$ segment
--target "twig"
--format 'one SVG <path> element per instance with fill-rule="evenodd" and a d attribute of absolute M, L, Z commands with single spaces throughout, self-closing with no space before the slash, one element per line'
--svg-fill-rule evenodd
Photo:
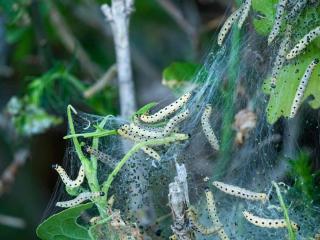
<path fill-rule="evenodd" d="M 220 15 L 222 16 L 219 16 L 215 18 L 214 18 L 206 23 L 200 30 L 201 33 L 205 33 L 210 31 L 215 30 L 221 26 L 221 25 L 227 17 L 224 15 Z"/>
<path fill-rule="evenodd" d="M 168 193 L 169 200 L 169 204 L 172 212 L 173 222 L 171 226 L 173 232 L 176 239 L 181 240 L 190 240 L 194 239 L 193 237 L 192 230 L 188 226 L 188 220 L 186 216 L 186 212 L 190 204 L 189 201 L 188 189 L 187 180 L 187 173 L 184 164 L 180 165 L 176 163 L 177 176 L 174 178 L 174 182 L 169 184 L 169 195 Z"/>
<path fill-rule="evenodd" d="M 0 179 L 0 196 L 9 189 L 14 182 L 15 180 L 16 174 L 20 167 L 22 167 L 25 163 L 29 155 L 29 150 L 25 149 L 20 149 L 14 154 L 14 158 L 10 165 L 4 170 Z"/>
<path fill-rule="evenodd" d="M 9 227 L 22 229 L 26 227 L 26 223 L 23 219 L 11 216 L 0 214 L 0 224 L 3 225 L 9 226 Z"/>
<path fill-rule="evenodd" d="M 115 46 L 117 62 L 118 73 L 118 77 L 120 96 L 120 100 L 121 114 L 123 117 L 127 117 L 131 115 L 135 112 L 136 108 L 136 102 L 134 84 L 132 77 L 131 60 L 129 45 L 129 38 L 128 34 L 129 24 L 129 17 L 133 9 L 133 0 L 112 0 L 111 6 L 104 4 L 101 8 L 106 18 L 110 23 L 112 29 Z"/>
<path fill-rule="evenodd" d="M 94 78 L 99 75 L 102 71 L 99 67 L 99 66 L 94 63 L 90 60 L 90 58 L 80 43 L 72 34 L 72 33 L 67 24 L 64 20 L 62 16 L 54 4 L 53 1 L 50 1 L 50 18 L 51 22 L 60 38 L 62 43 L 65 47 L 70 53 L 74 53 L 76 57 L 79 61 L 82 67 L 90 76 Z"/>
<path fill-rule="evenodd" d="M 117 71 L 117 68 L 115 64 L 113 65 L 112 65 L 102 77 L 93 85 L 83 93 L 83 96 L 86 98 L 90 98 L 96 94 L 97 93 L 103 90 L 108 84 L 116 75 Z"/>
<path fill-rule="evenodd" d="M 195 35 L 197 31 L 196 30 L 184 17 L 181 13 L 181 11 L 169 0 L 157 0 L 158 4 L 172 17 L 181 28 L 184 31 L 189 35 L 191 36 Z"/>
<path fill-rule="evenodd" d="M 286 224 L 290 240 L 294 240 L 296 239 L 296 235 L 294 231 L 293 230 L 289 216 L 288 211 L 281 194 L 279 187 L 276 182 L 272 181 L 272 185 L 275 187 L 278 199 L 280 203 L 281 207 L 282 208 L 285 219 Z"/>

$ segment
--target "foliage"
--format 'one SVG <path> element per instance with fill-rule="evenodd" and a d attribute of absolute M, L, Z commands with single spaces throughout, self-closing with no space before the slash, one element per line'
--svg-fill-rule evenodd
<path fill-rule="evenodd" d="M 94 205 L 91 203 L 81 204 L 77 206 L 64 210 L 58 213 L 53 215 L 47 219 L 39 225 L 36 231 L 38 237 L 43 240 L 81 240 L 81 239 L 85 240 L 90 239 L 90 237 L 86 228 L 82 226 L 77 223 L 77 219 L 80 217 L 81 213 L 90 208 Z"/>
<path fill-rule="evenodd" d="M 192 84 L 191 81 L 196 75 L 196 74 L 201 67 L 201 65 L 188 62 L 173 62 L 167 67 L 163 70 L 162 83 L 162 84 L 170 89 L 175 92 L 179 93 L 179 89 L 186 89 L 190 88 Z"/>
<path fill-rule="evenodd" d="M 300 196 L 300 201 L 301 201 L 305 204 L 310 204 L 314 201 L 319 201 L 320 199 L 320 190 L 318 185 L 317 187 L 316 178 L 315 180 L 316 174 L 313 173 L 311 165 L 311 160 L 308 153 L 304 151 L 301 151 L 298 156 L 297 159 L 289 161 L 291 168 L 290 175 L 292 179 L 293 177 L 294 183 L 294 189 L 301 193 Z"/>
<path fill-rule="evenodd" d="M 304 53 L 299 55 L 293 60 L 288 62 L 288 64 L 282 68 L 277 79 L 276 89 L 270 88 L 270 78 L 268 77 L 264 82 L 263 91 L 270 96 L 267 108 L 267 119 L 269 123 L 274 123 L 282 116 L 289 117 L 291 106 L 300 81 L 307 67 L 314 59 L 319 57 L 317 53 L 319 50 L 319 40 L 314 40 L 307 48 Z M 314 28 L 320 25 L 320 20 L 319 16 L 320 10 L 319 6 L 315 8 L 311 7 L 307 7 L 301 14 L 299 21 L 291 22 L 289 23 L 293 25 L 293 29 L 300 29 L 294 33 L 291 40 L 292 44 L 290 45 L 295 45 L 304 35 Z M 261 12 L 265 17 L 261 19 L 254 19 L 254 25 L 258 33 L 265 35 L 269 33 L 273 22 L 275 11 L 274 12 L 275 1 L 271 0 L 266 1 L 253 1 L 253 8 L 257 11 Z M 320 66 L 317 66 L 312 74 L 305 92 L 303 100 L 307 100 L 311 95 L 313 98 L 309 103 L 310 106 L 315 109 L 320 107 L 320 85 L 318 78 Z"/>

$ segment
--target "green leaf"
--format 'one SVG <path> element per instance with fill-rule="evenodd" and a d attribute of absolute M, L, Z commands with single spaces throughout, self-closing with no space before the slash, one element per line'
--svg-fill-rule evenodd
<path fill-rule="evenodd" d="M 253 9 L 256 13 L 253 22 L 254 27 L 259 34 L 264 35 L 268 35 L 272 28 L 275 17 L 276 7 L 278 0 L 262 0 L 264 1 L 258 0 L 253 0 L 252 3 L 252 7 Z"/>
<path fill-rule="evenodd" d="M 147 104 L 142 107 L 134 113 L 131 117 L 132 120 L 135 117 L 133 116 L 138 116 L 142 115 L 146 113 L 152 108 L 157 105 L 157 102 L 151 102 Z"/>
<path fill-rule="evenodd" d="M 270 95 L 270 97 L 267 108 L 267 118 L 268 122 L 272 124 L 278 120 L 281 116 L 289 117 L 291 108 L 299 83 L 307 67 L 315 57 L 316 53 L 320 50 L 313 44 L 307 48 L 306 53 L 297 57 L 296 61 L 284 67 L 279 74 L 277 81 L 276 88 L 272 89 L 270 87 L 270 78 L 266 79 L 264 83 L 263 90 L 265 93 Z M 312 108 L 316 109 L 320 107 L 320 84 L 319 79 L 320 71 L 320 67 L 318 64 L 315 68 L 311 76 L 303 98 L 303 101 L 307 99 L 308 97 L 313 96 L 313 99 L 308 102 Z"/>
<path fill-rule="evenodd" d="M 64 210 L 58 213 L 53 215 L 40 224 L 36 229 L 36 233 L 39 238 L 43 240 L 85 240 L 90 239 L 87 229 L 77 223 L 77 220 L 83 211 L 90 209 L 93 205 L 93 203 L 89 203 L 85 204 L 81 204 L 75 207 Z"/>
<path fill-rule="evenodd" d="M 191 81 L 195 75 L 201 67 L 201 65 L 187 62 L 174 62 L 166 68 L 164 69 L 163 73 L 162 84 L 175 91 L 179 89 L 180 88 L 184 88 L 191 84 Z"/>

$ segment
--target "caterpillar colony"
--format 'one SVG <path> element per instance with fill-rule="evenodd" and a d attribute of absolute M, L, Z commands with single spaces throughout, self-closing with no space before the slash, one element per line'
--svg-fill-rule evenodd
<path fill-rule="evenodd" d="M 156 123 L 164 120 L 171 115 L 178 111 L 187 103 L 191 96 L 191 94 L 192 93 L 188 92 L 182 96 L 174 102 L 155 113 L 151 115 L 144 114 L 140 116 L 140 120 L 146 123 Z"/>
<path fill-rule="evenodd" d="M 53 167 L 52 168 L 57 171 L 58 175 L 59 174 L 62 181 L 67 187 L 74 188 L 78 187 L 83 183 L 85 175 L 84 170 L 84 166 L 83 168 L 82 164 L 79 170 L 77 178 L 75 180 L 71 180 L 64 169 L 60 165 L 56 164 L 55 164 L 51 166 Z"/>

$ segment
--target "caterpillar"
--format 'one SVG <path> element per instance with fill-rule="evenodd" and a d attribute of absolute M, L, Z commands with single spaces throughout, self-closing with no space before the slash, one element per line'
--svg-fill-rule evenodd
<path fill-rule="evenodd" d="M 221 223 L 217 214 L 216 206 L 215 204 L 214 197 L 211 191 L 207 190 L 205 192 L 207 204 L 207 208 L 208 210 L 209 216 L 214 225 L 219 226 L 221 226 L 217 233 L 220 239 L 223 240 L 229 240 L 229 238 L 225 231 L 224 230 L 223 226 Z"/>
<path fill-rule="evenodd" d="M 208 227 L 204 226 L 198 222 L 198 219 L 196 211 L 193 207 L 189 207 L 186 212 L 188 218 L 191 225 L 193 229 L 199 232 L 204 235 L 208 235 L 216 233 L 221 229 L 221 226 L 216 226 Z"/>
<path fill-rule="evenodd" d="M 282 68 L 283 65 L 286 58 L 286 53 L 289 49 L 289 43 L 291 36 L 292 32 L 292 28 L 291 25 L 287 25 L 287 27 L 284 38 L 280 44 L 278 53 L 275 60 L 274 65 L 272 69 L 271 78 L 271 86 L 273 89 L 276 85 L 276 81 L 279 73 Z"/>
<path fill-rule="evenodd" d="M 283 228 L 287 227 L 286 221 L 283 219 L 268 219 L 255 216 L 251 213 L 247 211 L 243 211 L 243 214 L 247 221 L 259 227 L 268 228 Z M 291 220 L 291 225 L 294 230 L 297 231 L 300 229 L 299 225 L 296 223 L 292 221 Z"/>
<path fill-rule="evenodd" d="M 277 6 L 276 14 L 274 24 L 270 33 L 268 37 L 268 45 L 270 45 L 274 40 L 278 34 L 279 34 L 283 18 L 285 10 L 286 5 L 288 1 L 289 0 L 279 0 L 279 2 Z"/>
<path fill-rule="evenodd" d="M 123 137 L 135 142 L 140 142 L 144 140 L 144 139 L 140 137 L 135 135 L 131 132 L 130 132 L 125 129 L 129 129 L 129 125 L 126 126 L 118 129 L 118 132 L 120 136 L 124 136 Z M 144 146 L 140 149 L 144 152 L 151 157 L 159 161 L 161 158 L 159 154 L 152 148 L 147 146 Z"/>
<path fill-rule="evenodd" d="M 112 158 L 108 155 L 96 149 L 91 148 L 93 147 L 87 146 L 86 145 L 86 149 L 85 147 L 86 152 L 92 155 L 97 159 L 103 162 L 109 162 L 111 159 Z"/>
<path fill-rule="evenodd" d="M 189 91 L 179 98 L 174 102 L 167 106 L 163 108 L 157 112 L 151 115 L 148 115 L 144 114 L 140 116 L 140 120 L 146 123 L 156 123 L 166 119 L 168 117 L 174 113 L 178 111 L 188 102 L 191 97 L 191 93 Z"/>
<path fill-rule="evenodd" d="M 57 171 L 58 174 L 60 175 L 61 179 L 66 186 L 72 188 L 78 187 L 83 183 L 85 174 L 84 172 L 84 168 L 81 164 L 81 166 L 79 170 L 77 178 L 75 180 L 71 180 L 64 169 L 60 165 L 56 164 L 55 164 L 51 166 L 53 167 L 52 168 Z"/>
<path fill-rule="evenodd" d="M 287 55 L 286 58 L 289 59 L 287 60 L 292 59 L 301 53 L 308 45 L 310 43 L 320 35 L 320 26 L 319 26 L 312 30 L 303 37 L 294 47 Z"/>
<path fill-rule="evenodd" d="M 319 62 L 319 59 L 314 59 L 308 66 L 300 82 L 297 90 L 292 104 L 290 113 L 289 118 L 293 118 L 296 114 L 299 107 L 301 105 L 305 90 L 307 86 L 308 82 L 315 67 Z"/>
<path fill-rule="evenodd" d="M 226 184 L 218 181 L 214 181 L 213 184 L 216 187 L 220 190 L 226 193 L 237 197 L 246 199 L 254 201 L 259 201 L 266 202 L 268 199 L 268 195 L 264 193 L 258 193 L 247 190 L 243 188 L 238 187 L 233 185 Z"/>
<path fill-rule="evenodd" d="M 291 22 L 294 21 L 301 12 L 306 5 L 307 4 L 307 0 L 300 0 L 296 1 L 292 9 L 289 13 L 287 17 L 287 22 Z"/>
<path fill-rule="evenodd" d="M 223 25 L 218 35 L 218 45 L 221 46 L 225 38 L 225 37 L 230 30 L 232 26 L 232 25 L 240 16 L 242 12 L 242 7 L 240 7 L 240 8 L 233 12 L 227 19 Z"/>
<path fill-rule="evenodd" d="M 252 4 L 252 0 L 246 0 L 243 5 L 241 15 L 238 22 L 238 28 L 240 29 L 242 26 L 247 17 L 248 17 L 250 9 Z"/>
<path fill-rule="evenodd" d="M 219 143 L 210 125 L 209 120 L 210 116 L 212 112 L 212 108 L 211 105 L 207 104 L 205 109 L 202 115 L 201 120 L 202 128 L 205 135 L 209 142 L 213 148 L 214 149 L 218 151 L 220 147 L 219 144 Z"/>
<path fill-rule="evenodd" d="M 160 156 L 157 152 L 157 150 L 156 152 L 153 148 L 146 146 L 145 146 L 141 148 L 141 150 L 151 157 L 159 161 L 160 161 L 161 157 Z"/>
<path fill-rule="evenodd" d="M 166 135 L 169 135 L 174 129 L 177 125 L 183 121 L 188 117 L 189 117 L 189 109 L 178 114 L 169 120 L 165 127 L 163 131 Z"/>
<path fill-rule="evenodd" d="M 84 192 L 82 193 L 81 193 L 75 198 L 71 200 L 67 201 L 58 202 L 57 201 L 56 206 L 64 208 L 68 208 L 73 207 L 87 200 L 92 200 L 92 199 L 100 197 L 105 195 L 104 192 Z"/>

